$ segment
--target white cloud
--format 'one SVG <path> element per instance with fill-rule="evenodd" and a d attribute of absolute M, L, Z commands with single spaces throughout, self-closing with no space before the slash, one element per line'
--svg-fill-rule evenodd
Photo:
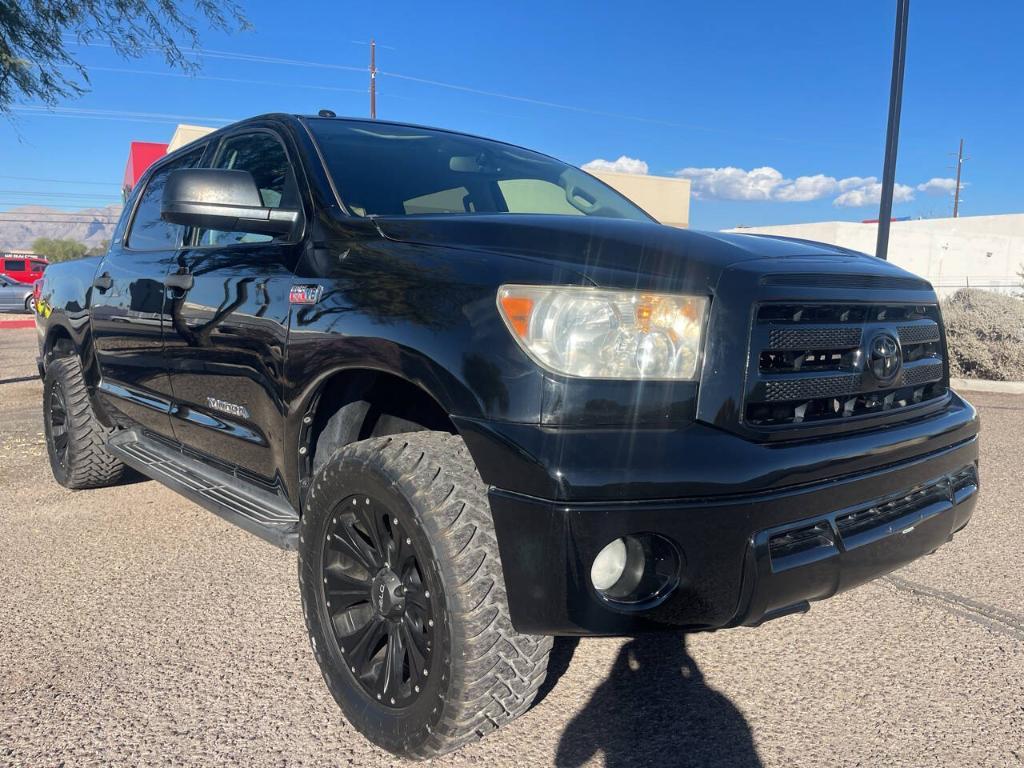
<path fill-rule="evenodd" d="M 622 155 L 617 160 L 611 161 L 599 158 L 593 160 L 587 163 L 582 166 L 583 170 L 594 171 L 603 171 L 630 174 L 643 175 L 648 175 L 648 164 L 642 160 Z"/>
<path fill-rule="evenodd" d="M 840 181 L 841 194 L 833 200 L 833 205 L 843 207 L 861 207 L 880 204 L 882 185 L 875 177 L 851 177 Z M 896 183 L 894 187 L 893 198 L 894 203 L 908 202 L 914 199 L 914 189 L 907 185 Z"/>
<path fill-rule="evenodd" d="M 675 172 L 676 176 L 690 180 L 692 193 L 696 199 L 717 200 L 790 202 L 807 202 L 834 196 L 833 205 L 841 207 L 863 207 L 879 204 L 881 195 L 881 184 L 876 177 L 851 176 L 838 179 L 822 173 L 788 178 L 772 166 L 763 166 L 749 170 L 731 166 L 719 167 L 687 167 Z M 914 200 L 915 190 L 929 194 L 950 193 L 955 186 L 955 179 L 934 178 L 915 186 L 897 183 L 894 188 L 893 203 L 902 203 Z M 647 162 L 622 155 L 616 162 L 598 159 L 584 165 L 584 169 L 646 174 L 648 170 Z"/>
<path fill-rule="evenodd" d="M 940 178 L 936 177 L 917 185 L 916 189 L 927 194 L 934 194 L 938 195 L 945 194 L 952 194 L 956 186 L 956 180 L 952 178 Z"/>
<path fill-rule="evenodd" d="M 801 202 L 819 199 L 833 193 L 839 184 L 835 178 L 821 174 L 811 176 L 801 176 L 790 182 L 785 182 L 775 189 L 773 199 L 786 202 Z"/>

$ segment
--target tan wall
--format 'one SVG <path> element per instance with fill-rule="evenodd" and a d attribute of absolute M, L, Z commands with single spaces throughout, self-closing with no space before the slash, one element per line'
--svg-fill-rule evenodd
<path fill-rule="evenodd" d="M 598 178 L 627 197 L 660 222 L 666 225 L 685 228 L 689 226 L 690 183 L 688 179 L 588 170 L 590 174 Z"/>
<path fill-rule="evenodd" d="M 216 129 L 208 127 L 184 124 L 179 124 L 176 128 L 167 148 L 167 153 L 173 152 L 183 146 L 207 135 Z"/>
<path fill-rule="evenodd" d="M 942 295 L 962 287 L 974 286 L 1013 292 L 1021 287 L 1022 280 L 1017 274 L 1024 266 L 1024 214 L 999 215 L 934 219 L 892 222 L 888 254 L 891 262 L 929 280 Z M 727 231 L 756 234 L 770 234 L 819 241 L 873 254 L 876 248 L 877 224 L 832 221 L 815 223 L 744 228 Z"/>

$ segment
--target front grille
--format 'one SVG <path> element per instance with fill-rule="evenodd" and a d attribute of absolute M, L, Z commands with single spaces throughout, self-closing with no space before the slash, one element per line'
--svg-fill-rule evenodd
<path fill-rule="evenodd" d="M 751 337 L 750 362 L 744 413 L 747 424 L 757 427 L 785 427 L 885 414 L 940 398 L 947 393 L 945 351 L 938 309 L 935 305 L 827 302 L 808 304 L 774 302 L 758 305 Z M 888 356 L 890 367 L 886 368 L 879 358 Z"/>

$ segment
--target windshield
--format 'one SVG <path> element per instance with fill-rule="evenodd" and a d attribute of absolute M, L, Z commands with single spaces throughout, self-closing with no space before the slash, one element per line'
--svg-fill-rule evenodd
<path fill-rule="evenodd" d="M 609 217 L 652 221 L 646 213 L 613 189 L 579 169 L 543 155 L 497 142 L 441 131 L 404 126 L 317 118 L 309 121 L 343 204 L 356 216 L 397 216 L 452 214 L 543 214 Z"/>

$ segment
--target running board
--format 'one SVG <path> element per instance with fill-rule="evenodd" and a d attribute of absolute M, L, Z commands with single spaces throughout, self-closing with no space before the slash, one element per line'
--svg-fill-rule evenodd
<path fill-rule="evenodd" d="M 293 507 L 282 498 L 188 456 L 135 430 L 117 432 L 108 442 L 108 449 L 128 465 L 236 525 L 284 549 L 297 549 L 299 517 Z"/>

